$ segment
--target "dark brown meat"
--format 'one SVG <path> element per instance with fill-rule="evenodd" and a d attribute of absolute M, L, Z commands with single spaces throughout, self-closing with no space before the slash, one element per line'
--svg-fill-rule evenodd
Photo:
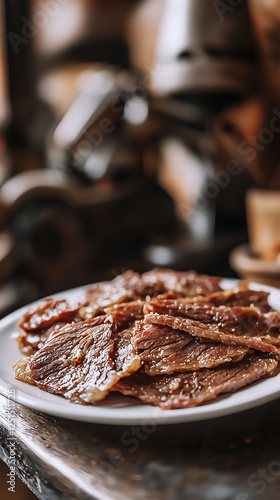
<path fill-rule="evenodd" d="M 200 340 L 191 336 L 186 333 L 164 326 L 148 324 L 143 321 L 136 323 L 133 332 L 132 342 L 136 348 L 144 365 L 144 369 L 147 374 L 151 376 L 158 375 L 162 373 L 168 374 L 176 371 L 181 372 L 213 367 L 232 361 L 240 361 L 249 351 L 247 348 L 237 347 L 220 344 L 200 342 Z"/>
<path fill-rule="evenodd" d="M 171 315 L 162 315 L 155 313 L 146 314 L 144 321 L 147 323 L 159 324 L 168 326 L 176 330 L 176 329 L 184 331 L 195 337 L 216 342 L 220 342 L 229 345 L 246 347 L 250 349 L 256 349 L 265 352 L 279 352 L 277 347 L 268 342 L 264 339 L 258 336 L 254 337 L 254 336 L 239 335 L 235 333 L 229 333 L 223 330 L 222 328 L 215 324 L 207 324 L 187 318 L 170 316 Z"/>
<path fill-rule="evenodd" d="M 132 271 L 127 271 L 111 281 L 100 283 L 92 286 L 77 298 L 72 300 L 47 299 L 28 308 L 19 325 L 22 331 L 13 335 L 23 353 L 32 356 L 27 360 L 18 360 L 14 366 L 16 378 L 50 392 L 63 395 L 73 402 L 95 404 L 116 388 L 125 394 L 134 395 L 143 401 L 158 405 L 164 408 L 181 408 L 197 405 L 216 397 L 220 393 L 231 392 L 260 378 L 273 374 L 278 362 L 275 357 L 253 354 L 252 349 L 280 355 L 280 314 L 269 306 L 267 292 L 250 290 L 243 284 L 233 290 L 221 291 L 220 278 L 200 275 L 193 271 L 185 272 L 157 269 L 141 275 Z"/>
<path fill-rule="evenodd" d="M 234 307 L 239 306 L 248 307 L 252 305 L 260 310 L 260 312 L 265 313 L 273 310 L 268 303 L 268 299 L 269 293 L 264 291 L 257 291 L 251 290 L 247 288 L 239 287 L 232 289 L 213 293 L 205 297 L 200 297 L 196 299 L 189 300 L 188 302 L 198 305 L 219 306 L 225 306 Z"/>
<path fill-rule="evenodd" d="M 249 355 L 241 361 L 235 363 L 231 363 L 212 369 L 204 369 L 197 372 L 189 372 L 181 374 L 163 375 L 154 377 L 150 377 L 141 370 L 131 376 L 120 380 L 114 388 L 125 395 L 136 397 L 145 403 L 156 405 L 164 409 L 176 409 L 193 407 L 214 399 L 220 394 L 231 393 L 252 383 L 262 378 L 274 375 L 276 369 L 278 364 L 276 360 L 272 359 L 264 359 L 256 355 Z"/>
<path fill-rule="evenodd" d="M 125 328 L 134 322 L 134 321 L 142 319 L 144 316 L 143 311 L 143 307 L 145 302 L 140 300 L 136 300 L 138 301 L 127 302 L 120 304 L 115 304 L 114 306 L 106 308 L 104 311 L 107 314 L 113 316 L 116 326 L 119 329 Z"/>
<path fill-rule="evenodd" d="M 155 269 L 144 274 L 143 278 L 150 278 L 162 282 L 168 291 L 174 291 L 178 296 L 187 297 L 205 296 L 216 291 L 220 291 L 221 290 L 220 286 L 221 278 L 198 274 L 194 271 L 184 272 L 178 272 L 167 269 Z"/>
<path fill-rule="evenodd" d="M 23 331 L 17 331 L 12 333 L 11 338 L 17 342 L 19 350 L 23 355 L 29 356 L 33 354 L 42 347 L 50 335 L 52 333 L 58 330 L 63 327 L 69 323 L 63 322 L 57 322 L 51 326 L 38 331 L 28 333 Z"/>
<path fill-rule="evenodd" d="M 137 352 L 136 348 L 131 341 L 132 337 L 132 328 L 128 328 L 119 332 L 115 335 L 113 359 L 115 368 L 118 374 L 122 376 L 126 376 L 130 373 L 136 372 L 141 366 L 141 359 Z"/>
<path fill-rule="evenodd" d="M 61 394 L 73 402 L 82 403 L 95 403 L 105 397 L 113 386 L 121 377 L 127 376 L 140 368 L 140 360 L 128 338 L 120 337 L 116 340 L 114 334 L 115 329 L 113 317 L 106 315 L 82 322 L 67 325 L 58 331 L 51 334 L 45 344 L 32 358 L 29 366 L 35 383 L 40 389 L 57 394 Z M 113 359 L 118 356 L 118 363 Z"/>
<path fill-rule="evenodd" d="M 131 342 L 132 333 L 132 329 L 127 329 L 119 332 L 114 335 L 114 350 L 112 353 L 112 358 L 114 363 L 114 367 L 119 376 L 126 376 L 138 370 L 141 366 L 141 358 L 137 355 L 135 347 Z M 15 372 L 15 378 L 24 382 L 31 384 L 36 385 L 32 373 L 30 366 L 30 362 L 32 361 L 32 356 L 31 358 L 18 360 L 15 363 L 13 367 Z M 56 334 L 58 330 L 49 331 L 49 337 Z M 99 319 L 94 320 L 98 323 Z"/>
<path fill-rule="evenodd" d="M 17 331 L 12 334 L 12 339 L 18 343 L 19 350 L 22 354 L 30 356 L 43 346 L 49 336 L 52 332 L 56 331 L 67 324 L 66 322 L 56 322 L 52 326 L 31 332 Z M 139 301 L 141 300 L 120 304 L 104 309 L 104 314 L 112 315 L 116 326 L 119 330 L 127 327 L 135 321 L 143 318 L 143 309 L 144 301 Z M 68 322 L 72 324 L 72 321 Z"/>
<path fill-rule="evenodd" d="M 133 271 L 129 270 L 124 273 L 116 277 L 112 282 L 116 287 L 126 289 L 129 296 L 131 300 L 139 299 L 146 299 L 147 297 L 151 297 L 156 296 L 163 293 L 167 291 L 165 284 L 160 280 L 156 279 L 148 274 L 149 273 L 141 275 Z"/>
<path fill-rule="evenodd" d="M 183 299 L 170 299 L 166 300 L 158 299 L 154 299 L 145 304 L 144 310 L 145 314 L 152 312 L 177 316 L 181 316 L 199 321 L 203 323 L 214 323 L 219 325 L 224 332 L 233 333 L 238 335 L 261 336 L 270 335 L 276 337 L 280 336 L 280 313 L 275 311 L 266 313 L 261 313 L 258 308 L 253 306 L 247 307 L 235 306 L 231 307 L 225 306 L 210 306 L 190 303 Z"/>
<path fill-rule="evenodd" d="M 105 308 L 111 307 L 116 304 L 120 304 L 126 302 L 149 298 L 165 292 L 166 288 L 162 282 L 159 282 L 149 276 L 145 277 L 129 270 L 113 279 L 112 281 L 95 285 L 89 288 L 86 294 L 86 304 L 81 308 L 79 312 L 81 319 L 88 319 L 104 312 Z"/>
<path fill-rule="evenodd" d="M 35 382 L 38 387 L 46 391 L 63 395 L 72 401 L 82 403 L 94 403 L 104 398 L 108 393 L 111 387 L 118 381 L 119 377 L 116 372 L 112 358 L 114 347 L 114 331 L 113 318 L 109 316 L 104 316 L 95 319 L 66 326 L 56 333 L 51 335 L 45 344 L 33 357 L 30 363 L 30 368 Z"/>
<path fill-rule="evenodd" d="M 77 314 L 81 305 L 81 301 L 77 298 L 72 301 L 64 300 L 58 300 L 50 298 L 30 306 L 17 326 L 26 332 L 39 332 L 43 329 L 49 327 L 58 322 L 71 322 Z"/>

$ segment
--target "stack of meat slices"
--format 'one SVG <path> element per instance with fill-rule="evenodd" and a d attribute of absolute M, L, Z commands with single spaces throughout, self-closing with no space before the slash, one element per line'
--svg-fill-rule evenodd
<path fill-rule="evenodd" d="M 165 409 L 193 407 L 213 399 L 219 395 L 233 392 L 255 381 L 276 374 L 280 349 L 280 313 L 270 308 L 267 292 L 251 290 L 242 284 L 237 288 L 225 291 L 220 288 L 220 278 L 200 275 L 195 272 L 177 272 L 169 270 L 154 270 L 141 275 L 129 270 L 110 282 L 94 285 L 74 300 L 47 299 L 30 307 L 24 315 L 19 324 L 20 331 L 14 333 L 13 338 L 18 342 L 20 351 L 28 356 L 14 364 L 16 378 L 52 393 L 62 395 L 74 403 L 95 404 L 105 398 L 110 391 L 118 391 L 125 395 L 133 396 L 146 403 L 153 404 Z"/>

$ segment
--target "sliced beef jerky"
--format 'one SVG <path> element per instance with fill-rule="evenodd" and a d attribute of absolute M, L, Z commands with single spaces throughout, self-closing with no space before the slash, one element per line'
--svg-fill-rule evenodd
<path fill-rule="evenodd" d="M 86 300 L 85 304 L 80 307 L 79 311 L 79 315 L 82 320 L 86 320 L 92 318 L 96 316 L 104 313 L 105 308 L 111 307 L 116 304 L 120 304 L 129 300 L 128 292 L 125 289 L 112 287 L 110 282 L 106 282 L 106 283 L 94 286 L 89 289 L 86 295 Z"/>
<path fill-rule="evenodd" d="M 19 327 L 26 332 L 39 332 L 43 329 L 52 325 L 58 322 L 69 322 L 73 321 L 78 312 L 81 305 L 81 302 L 79 298 L 70 301 L 66 300 L 59 300 L 51 298 L 39 302 L 30 306 L 18 324 Z"/>
<path fill-rule="evenodd" d="M 107 314 L 113 316 L 115 323 L 118 329 L 124 328 L 128 326 L 134 322 L 134 321 L 139 320 L 143 318 L 143 307 L 145 302 L 140 300 L 136 300 L 138 301 L 126 302 L 121 304 L 117 304 L 111 307 L 106 308 L 104 311 Z"/>
<path fill-rule="evenodd" d="M 73 402 L 82 403 L 95 403 L 105 397 L 113 386 L 121 377 L 129 375 L 140 367 L 140 358 L 135 354 L 135 350 L 129 341 L 129 337 L 125 338 L 125 334 L 116 338 L 114 334 L 115 328 L 113 316 L 104 315 L 93 319 L 66 326 L 51 334 L 45 344 L 32 358 L 29 365 L 35 383 L 39 388 L 53 393 L 62 395 Z"/>
<path fill-rule="evenodd" d="M 63 322 L 57 322 L 51 326 L 43 329 L 39 331 L 31 332 L 17 331 L 12 333 L 11 338 L 17 342 L 19 350 L 22 354 L 29 356 L 33 354 L 42 347 L 52 332 L 56 331 L 68 324 L 69 323 Z"/>
<path fill-rule="evenodd" d="M 73 402 L 84 403 L 94 403 L 104 398 L 108 393 L 110 389 L 119 379 L 112 358 L 114 347 L 114 329 L 113 318 L 109 316 L 102 316 L 95 319 L 66 326 L 50 336 L 47 342 L 33 357 L 30 363 L 30 367 L 35 383 L 40 389 L 57 394 L 62 394 Z"/>
<path fill-rule="evenodd" d="M 136 320 L 142 319 L 144 315 L 143 313 L 143 309 L 146 302 L 140 299 L 127 302 L 123 302 L 125 297 L 122 294 L 120 303 L 116 303 L 108 307 L 101 307 L 97 306 L 92 303 L 88 305 L 83 307 L 80 311 L 80 316 L 86 317 L 87 316 L 93 317 L 97 315 L 108 314 L 114 315 L 113 316 L 118 328 L 123 328 L 127 326 L 131 323 Z M 163 299 L 168 298 L 176 299 L 176 294 L 172 292 L 169 292 L 158 295 L 158 297 Z"/>
<path fill-rule="evenodd" d="M 148 297 L 152 297 L 166 292 L 167 290 L 166 286 L 159 280 L 153 278 L 153 276 L 145 275 L 146 274 L 141 275 L 133 271 L 130 270 L 116 277 L 112 282 L 117 287 L 125 288 L 127 291 L 131 300 L 141 299 L 145 299 Z"/>
<path fill-rule="evenodd" d="M 24 358 L 26 359 L 21 359 L 16 361 L 13 367 L 15 373 L 15 377 L 16 379 L 29 384 L 32 385 L 36 385 L 30 367 L 30 358 Z"/>
<path fill-rule="evenodd" d="M 149 276 L 143 277 L 137 273 L 129 270 L 109 282 L 100 283 L 89 288 L 86 294 L 86 304 L 81 308 L 79 312 L 81 319 L 88 319 L 97 315 L 104 313 L 104 309 L 114 305 L 139 299 L 144 299 L 147 297 L 152 297 L 165 292 L 166 288 L 162 282 L 159 282 Z"/>
<path fill-rule="evenodd" d="M 257 336 L 253 336 L 239 335 L 235 333 L 230 333 L 223 331 L 221 327 L 215 324 L 207 324 L 187 318 L 167 315 L 162 315 L 155 313 L 146 314 L 144 321 L 147 323 L 159 324 L 168 326 L 176 330 L 181 330 L 186 332 L 195 337 L 216 342 L 220 342 L 227 345 L 230 345 L 246 347 L 250 349 L 256 349 L 265 352 L 279 352 L 277 347 Z"/>
<path fill-rule="evenodd" d="M 31 331 L 17 331 L 12 334 L 12 339 L 17 342 L 21 353 L 25 355 L 32 355 L 43 346 L 51 332 L 67 324 L 81 320 L 78 314 L 80 308 L 76 309 L 70 314 L 66 311 L 62 310 L 64 306 L 66 307 L 68 303 L 65 301 L 56 301 L 53 299 L 47 299 L 46 301 L 42 301 L 28 310 L 18 326 L 23 327 L 25 325 Z M 144 301 L 139 300 L 130 302 L 118 304 L 114 306 L 103 309 L 99 309 L 98 314 L 112 314 L 118 328 L 124 328 L 130 324 L 135 320 L 140 320 L 143 316 L 143 309 Z M 51 323 L 61 312 L 61 316 L 69 321 L 58 321 L 52 324 Z M 31 323 L 33 326 L 33 319 L 37 328 L 31 329 Z M 31 318 L 32 310 L 34 310 L 34 318 Z M 45 327 L 46 322 L 52 325 Z M 28 326 L 27 323 L 27 316 L 28 318 Z"/>
<path fill-rule="evenodd" d="M 207 295 L 213 292 L 221 290 L 220 285 L 221 278 L 198 274 L 194 271 L 184 272 L 178 272 L 166 269 L 155 269 L 144 274 L 142 278 L 151 278 L 163 283 L 167 290 L 176 292 L 178 296 L 188 297 L 203 296 Z"/>
<path fill-rule="evenodd" d="M 136 397 L 145 403 L 156 405 L 164 409 L 176 409 L 193 407 L 214 399 L 221 394 L 231 393 L 252 383 L 262 378 L 274 375 L 278 362 L 273 359 L 265 359 L 256 355 L 248 355 L 244 360 L 210 369 L 204 369 L 199 371 L 183 373 L 175 373 L 171 375 L 162 375 L 154 377 L 150 377 L 143 372 L 142 369 L 133 375 L 120 380 L 114 388 L 125 395 Z"/>
<path fill-rule="evenodd" d="M 22 331 L 16 331 L 11 334 L 11 339 L 17 342 L 20 353 L 24 355 L 29 356 L 33 354 L 39 349 L 39 345 L 41 344 L 41 337 L 40 333 L 29 333 Z"/>
<path fill-rule="evenodd" d="M 268 303 L 268 299 L 269 293 L 264 291 L 257 291 L 244 287 L 238 287 L 236 288 L 212 293 L 205 297 L 199 297 L 196 299 L 192 299 L 188 302 L 199 305 L 218 306 L 227 306 L 231 307 L 240 306 L 244 306 L 244 307 L 253 305 L 258 308 L 260 312 L 265 313 L 273 310 Z"/>
<path fill-rule="evenodd" d="M 32 355 L 39 349 L 42 347 L 51 333 L 56 331 L 70 323 L 62 322 L 57 322 L 51 326 L 40 330 L 41 331 L 29 332 L 31 333 L 20 331 L 14 332 L 11 337 L 17 342 L 21 353 L 25 355 Z M 116 326 L 119 330 L 125 328 L 131 324 L 136 320 L 143 318 L 143 308 L 144 302 L 140 300 L 122 304 L 118 304 L 104 310 L 105 314 L 112 315 Z"/>
<path fill-rule="evenodd" d="M 115 335 L 114 348 L 113 359 L 115 368 L 118 374 L 123 377 L 138 370 L 141 366 L 141 360 L 133 343 L 131 342 L 133 329 L 129 328 L 119 332 Z"/>
<path fill-rule="evenodd" d="M 220 344 L 200 342 L 200 340 L 186 333 L 165 326 L 149 324 L 142 321 L 136 323 L 133 332 L 132 342 L 137 350 L 144 366 L 145 372 L 151 376 L 163 373 L 169 374 L 176 371 L 181 372 L 213 367 L 232 361 L 240 361 L 249 351 L 247 348 L 237 347 Z"/>
<path fill-rule="evenodd" d="M 119 332 L 114 335 L 114 349 L 112 352 L 112 357 L 114 368 L 118 374 L 119 377 L 127 376 L 136 371 L 141 367 L 141 358 L 137 355 L 135 347 L 131 342 L 132 333 L 132 329 L 127 329 Z M 27 383 L 36 385 L 33 376 L 30 366 L 32 359 L 32 358 L 17 360 L 13 366 L 15 373 L 15 378 Z M 54 336 L 58 333 L 58 329 L 54 329 L 50 328 L 49 337 Z M 99 318 L 94 320 L 97 325 L 102 320 Z M 93 363 L 96 363 L 93 358 Z M 69 329 L 69 324 L 67 330 Z"/>
<path fill-rule="evenodd" d="M 144 310 L 145 314 L 152 312 L 185 317 L 206 323 L 216 323 L 225 331 L 229 333 L 235 333 L 239 335 L 259 336 L 270 335 L 276 337 L 280 336 L 280 313 L 275 311 L 262 314 L 259 309 L 253 306 L 247 307 L 235 306 L 231 307 L 225 306 L 210 306 L 190 303 L 183 299 L 162 299 L 158 298 L 145 303 Z"/>

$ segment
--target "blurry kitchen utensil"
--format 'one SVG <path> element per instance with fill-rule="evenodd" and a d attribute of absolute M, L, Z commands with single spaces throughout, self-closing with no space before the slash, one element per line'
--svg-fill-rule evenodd
<path fill-rule="evenodd" d="M 57 1 L 56 4 L 46 5 L 39 0 L 29 0 L 29 19 L 34 31 L 34 50 L 35 56 L 41 63 L 42 68 L 53 66 L 62 61 L 68 60 L 84 62 L 89 61 L 106 61 L 116 64 L 128 65 L 128 48 L 125 38 L 125 23 L 128 15 L 137 0 L 105 0 L 85 0 Z M 40 15 L 46 22 L 41 22 L 39 27 L 36 22 Z"/>
<path fill-rule="evenodd" d="M 249 236 L 250 244 L 242 245 L 234 249 L 230 256 L 230 264 L 240 277 L 269 285 L 276 286 L 280 286 L 280 209 L 280 191 L 254 189 L 250 189 L 247 194 L 246 199 L 246 206 Z"/>
<path fill-rule="evenodd" d="M 252 250 L 255 255 L 265 260 L 269 260 L 276 261 L 280 252 L 280 191 L 252 189 L 247 192 L 246 201 L 247 217 L 248 223 L 249 237 Z"/>
<path fill-rule="evenodd" d="M 177 0 L 175 5 L 173 0 L 166 0 L 157 43 L 156 56 L 153 70 L 151 74 L 151 92 L 159 95 L 191 93 L 196 94 L 220 93 L 220 103 L 223 98 L 222 93 L 242 95 L 246 94 L 258 85 L 256 77 L 257 68 L 255 58 L 254 41 L 246 2 L 242 2 L 238 7 L 221 19 L 217 10 L 212 0 Z"/>
<path fill-rule="evenodd" d="M 253 253 L 249 244 L 245 244 L 240 246 L 239 246 L 232 251 L 230 255 L 230 263 L 232 267 L 238 274 L 241 278 L 268 285 L 279 287 L 280 285 L 280 265 L 278 262 L 265 260 L 260 258 Z"/>
<path fill-rule="evenodd" d="M 181 141 L 175 137 L 169 137 L 161 141 L 160 148 L 161 163 L 158 172 L 158 180 L 160 184 L 171 196 L 174 201 L 178 215 L 185 223 L 188 228 L 188 232 L 194 241 L 204 241 L 209 243 L 214 236 L 215 206 L 208 200 L 202 202 L 201 196 L 207 183 L 207 179 L 211 170 L 211 164 L 206 160 L 192 151 Z"/>
<path fill-rule="evenodd" d="M 110 166 L 117 158 L 120 148 L 120 142 L 130 143 L 128 138 L 121 138 L 121 131 L 127 102 L 130 98 L 137 83 L 132 73 L 124 72 L 118 68 L 108 67 L 100 71 L 89 70 L 82 73 L 79 77 L 79 93 L 56 127 L 50 139 L 48 149 L 48 156 L 49 166 L 59 171 L 61 169 L 69 173 L 76 174 L 90 182 L 110 175 Z M 135 144 L 135 153 L 122 154 L 123 169 L 128 161 L 131 173 L 139 168 L 141 161 Z"/>

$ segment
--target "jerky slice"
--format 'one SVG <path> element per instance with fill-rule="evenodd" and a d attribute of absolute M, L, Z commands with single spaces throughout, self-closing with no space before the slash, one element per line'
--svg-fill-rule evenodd
<path fill-rule="evenodd" d="M 155 313 L 151 313 L 145 316 L 145 322 L 148 323 L 159 324 L 168 326 L 176 330 L 176 329 L 184 331 L 195 337 L 216 342 L 220 342 L 227 345 L 242 346 L 251 349 L 256 349 L 265 352 L 279 352 L 277 347 L 265 341 L 260 337 L 243 336 L 233 333 L 224 332 L 220 327 L 215 324 L 207 324 L 194 320 L 188 318 L 176 317 L 168 315 L 162 315 Z"/>
<path fill-rule="evenodd" d="M 239 361 L 250 351 L 246 348 L 238 347 L 201 341 L 186 333 L 165 326 L 149 324 L 142 321 L 136 323 L 132 342 L 136 348 L 144 365 L 144 369 L 147 374 L 151 376 L 166 373 L 181 372 L 213 367 L 232 361 Z"/>
<path fill-rule="evenodd" d="M 256 355 L 251 355 L 238 362 L 211 369 L 204 369 L 197 372 L 189 372 L 181 374 L 163 375 L 154 377 L 150 377 L 141 370 L 129 377 L 122 379 L 114 388 L 124 395 L 133 396 L 148 404 L 156 405 L 163 409 L 179 409 L 193 407 L 214 399 L 220 394 L 232 393 L 260 379 L 274 375 L 278 362 L 274 359 L 265 359 Z"/>
<path fill-rule="evenodd" d="M 112 316 L 103 316 L 95 319 L 66 326 L 57 332 L 51 335 L 45 344 L 33 357 L 30 363 L 30 368 L 36 385 L 41 389 L 57 394 L 62 394 L 73 402 L 86 403 L 95 403 L 105 397 L 113 385 L 118 381 L 119 377 L 115 369 L 112 357 L 114 348 L 114 325 Z"/>

